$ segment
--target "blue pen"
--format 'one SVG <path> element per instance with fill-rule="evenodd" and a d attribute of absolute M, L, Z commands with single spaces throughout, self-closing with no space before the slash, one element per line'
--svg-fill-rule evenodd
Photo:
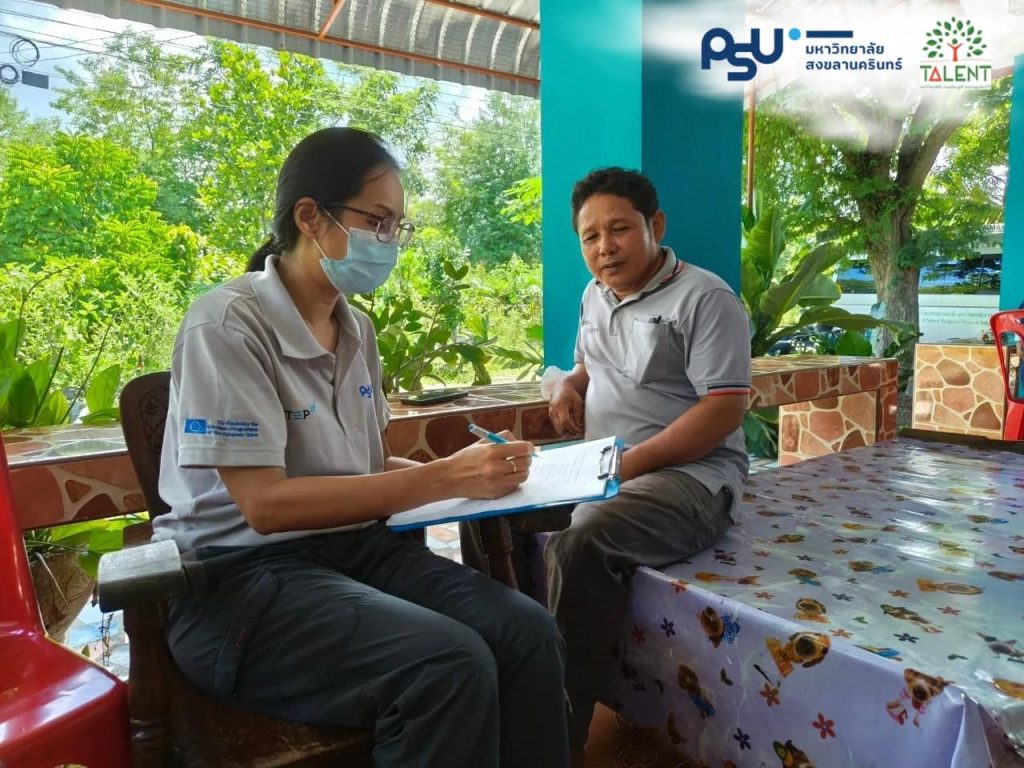
<path fill-rule="evenodd" d="M 507 444 L 509 440 L 495 433 L 489 431 L 475 424 L 471 423 L 468 426 L 468 430 L 474 435 L 480 438 L 485 439 L 497 444 Z M 530 455 L 537 456 L 539 452 L 535 451 Z"/>

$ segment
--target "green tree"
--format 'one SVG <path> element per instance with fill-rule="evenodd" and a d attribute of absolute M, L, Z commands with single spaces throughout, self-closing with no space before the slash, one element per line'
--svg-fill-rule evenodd
<path fill-rule="evenodd" d="M 153 207 L 158 185 L 141 173 L 134 154 L 101 139 L 57 133 L 45 144 L 9 143 L 7 164 L 0 182 L 0 306 L 15 307 L 41 274 L 55 275 L 34 291 L 24 319 L 33 332 L 25 347 L 36 356 L 64 348 L 68 357 L 60 370 L 72 379 L 81 376 L 108 328 L 111 332 L 104 351 L 116 362 L 129 363 L 132 368 L 167 364 L 165 353 L 195 277 L 198 242 L 193 232 L 183 225 L 169 225 Z"/>
<path fill-rule="evenodd" d="M 201 230 L 209 247 L 203 278 L 216 281 L 236 275 L 244 268 L 245 256 L 264 240 L 269 230 L 277 172 L 289 151 L 304 135 L 333 122 L 331 105 L 336 103 L 338 86 L 328 78 L 321 62 L 285 52 L 265 52 L 266 61 L 257 49 L 212 40 L 207 58 L 201 64 L 204 87 L 185 142 L 189 155 L 196 159 L 197 205 Z"/>
<path fill-rule="evenodd" d="M 198 68 L 199 54 L 170 53 L 166 46 L 146 34 L 128 29 L 118 33 L 106 44 L 102 53 L 84 58 L 79 69 L 57 68 L 69 85 L 57 88 L 58 98 L 53 101 L 54 108 L 64 112 L 67 125 L 75 132 L 109 140 L 114 145 L 137 154 L 141 171 L 158 185 L 154 208 L 169 222 L 186 224 L 195 229 L 197 222 L 195 205 L 196 187 L 194 181 L 195 163 L 182 139 L 196 108 L 196 96 L 202 89 Z"/>
<path fill-rule="evenodd" d="M 158 185 L 142 173 L 133 154 L 107 140 L 57 132 L 47 144 L 9 143 L 8 162 L 0 186 L 0 260 L 33 263 L 45 256 L 116 259 L 121 261 L 167 255 L 169 226 L 153 207 Z M 168 265 L 176 270 L 180 266 L 169 260 Z"/>
<path fill-rule="evenodd" d="M 848 254 L 866 253 L 887 319 L 919 327 L 918 288 L 921 268 L 942 258 L 971 251 L 987 225 L 999 219 L 999 184 L 992 180 L 1007 157 L 1007 114 L 1012 84 L 1008 77 L 996 83 L 991 92 L 924 92 L 912 110 L 899 114 L 866 97 L 840 104 L 814 102 L 809 95 L 791 88 L 758 109 L 756 135 L 755 168 L 766 207 L 776 205 L 786 212 L 792 234 L 806 244 L 826 239 L 845 248 Z M 819 139 L 816 125 L 825 119 L 845 130 L 843 139 Z M 891 340 L 885 331 L 876 336 L 881 349 Z"/>
<path fill-rule="evenodd" d="M 143 366 L 164 365 L 174 328 L 196 287 L 238 275 L 249 252 L 265 239 L 272 212 L 276 174 L 288 151 L 307 133 L 328 125 L 345 124 L 371 129 L 395 149 L 405 173 L 408 215 L 422 228 L 396 277 L 403 284 L 378 291 L 374 305 L 394 342 L 390 357 L 419 359 L 402 370 L 402 386 L 449 374 L 487 380 L 485 345 L 494 340 L 512 349 L 523 338 L 518 317 L 537 303 L 538 201 L 529 199 L 528 188 L 539 167 L 537 103 L 495 95 L 476 126 L 451 138 L 448 146 L 465 154 L 446 160 L 464 190 L 487 189 L 475 200 L 461 199 L 462 211 L 482 214 L 468 223 L 452 213 L 451 200 L 423 197 L 438 169 L 437 84 L 427 80 L 410 87 L 405 78 L 385 72 L 318 62 L 305 57 L 211 40 L 179 55 L 145 35 L 128 32 L 118 35 L 79 72 L 63 72 L 70 81 L 56 103 L 73 135 L 41 136 L 38 153 L 22 141 L 5 154 L 18 168 L 0 179 L 0 247 L 7 262 L 0 291 L 0 302 L 15 302 L 44 273 L 57 273 L 36 290 L 25 315 L 34 329 L 25 353 L 65 348 L 64 368 L 77 373 L 112 325 L 100 356 L 126 362 L 126 376 Z M 468 327 L 481 316 L 466 292 L 482 295 L 479 303 L 493 314 L 493 300 L 521 288 L 516 311 L 494 319 L 494 339 Z M 467 245 L 487 241 L 503 261 L 516 251 L 532 263 L 509 260 L 505 269 L 492 272 L 466 264 Z M 0 138 L 5 125 L 20 125 L 23 117 L 0 101 Z M 502 213 L 524 189 L 523 211 Z M 46 325 L 44 318 L 55 316 L 62 322 Z"/>
<path fill-rule="evenodd" d="M 975 112 L 951 137 L 926 184 L 926 190 L 944 193 L 953 198 L 982 206 L 975 209 L 984 224 L 1002 221 L 1006 190 L 1010 110 L 1012 91 L 1012 77 L 1004 77 L 995 82 L 991 90 L 981 92 Z"/>
<path fill-rule="evenodd" d="M 406 91 L 400 89 L 397 75 L 353 68 L 347 70 L 359 78 L 350 86 L 329 75 L 320 61 L 284 52 L 264 52 L 215 40 L 203 65 L 205 88 L 188 137 L 189 154 L 197 159 L 199 170 L 197 185 L 202 231 L 210 247 L 207 277 L 216 280 L 239 273 L 249 252 L 265 239 L 271 221 L 276 175 L 291 148 L 304 136 L 326 126 L 345 122 L 371 130 L 402 151 L 407 161 L 417 168 L 427 150 L 426 125 L 434 110 L 437 86 L 429 85 Z"/>
<path fill-rule="evenodd" d="M 502 211 L 511 221 L 521 223 L 528 226 L 539 224 L 542 219 L 542 189 L 541 178 L 539 175 L 522 179 L 504 192 L 503 196 L 507 203 Z"/>
<path fill-rule="evenodd" d="M 467 129 L 451 133 L 439 151 L 435 195 L 441 201 L 444 227 L 457 235 L 468 250 L 472 260 L 492 263 L 506 260 L 514 253 L 527 260 L 537 261 L 540 251 L 540 222 L 513 221 L 503 211 L 509 203 L 506 192 L 519 182 L 539 174 L 539 106 L 536 101 L 492 92 L 478 119 Z"/>
<path fill-rule="evenodd" d="M 204 235 L 203 281 L 215 281 L 238 274 L 246 256 L 266 235 L 271 215 L 276 174 L 288 151 L 306 134 L 323 126 L 346 123 L 372 130 L 394 146 L 407 167 L 407 182 L 414 190 L 424 187 L 421 167 L 429 150 L 428 126 L 434 112 L 438 89 L 433 81 L 411 88 L 402 88 L 400 76 L 364 68 L 336 66 L 329 73 L 321 62 L 302 56 L 249 47 L 213 40 L 189 53 L 175 53 L 148 35 L 127 30 L 115 36 L 101 53 L 84 59 L 82 72 L 61 70 L 69 82 L 55 103 L 75 131 L 107 139 L 137 155 L 143 174 L 159 182 L 154 207 L 168 222 L 183 223 Z"/>
<path fill-rule="evenodd" d="M 58 126 L 56 119 L 52 118 L 46 119 L 33 118 L 26 111 L 19 108 L 9 89 L 0 88 L 0 173 L 2 173 L 7 157 L 6 148 L 9 142 L 45 142 Z"/>
<path fill-rule="evenodd" d="M 425 79 L 414 88 L 402 89 L 399 75 L 391 72 L 339 65 L 339 70 L 351 83 L 340 91 L 337 105 L 347 117 L 347 124 L 370 131 L 386 140 L 399 154 L 403 162 L 403 182 L 408 192 L 421 195 L 426 188 L 424 163 L 430 154 L 430 131 L 436 111 L 439 88 L 435 81 Z"/>
<path fill-rule="evenodd" d="M 6 141 L 20 136 L 31 120 L 25 111 L 19 108 L 9 89 L 0 88 L 0 141 Z"/>

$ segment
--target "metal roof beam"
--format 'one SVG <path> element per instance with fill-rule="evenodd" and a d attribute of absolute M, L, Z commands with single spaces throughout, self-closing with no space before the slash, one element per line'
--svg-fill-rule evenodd
<path fill-rule="evenodd" d="M 426 3 L 440 6 L 472 15 L 534 30 L 540 30 L 540 23 L 500 13 L 453 0 L 421 0 Z"/>
<path fill-rule="evenodd" d="M 327 33 L 341 11 L 347 0 L 334 0 L 334 6 L 331 12 L 319 31 L 318 38 L 322 40 L 326 38 Z"/>
<path fill-rule="evenodd" d="M 349 39 L 327 36 L 321 37 L 320 33 L 289 26 L 231 15 L 226 13 L 181 4 L 167 0 L 129 0 L 134 3 L 235 24 L 310 40 L 426 64 L 432 66 L 449 68 L 490 77 L 494 77 L 535 86 L 539 85 L 539 78 L 501 70 L 497 70 L 452 60 L 437 58 L 419 53 L 386 47 Z M 441 0 L 426 0 L 430 2 L 438 2 Z"/>

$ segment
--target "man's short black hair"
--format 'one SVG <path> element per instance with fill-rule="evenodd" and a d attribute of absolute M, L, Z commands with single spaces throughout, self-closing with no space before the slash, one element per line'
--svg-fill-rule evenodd
<path fill-rule="evenodd" d="M 575 184 L 571 199 L 573 229 L 577 230 L 577 221 L 580 210 L 585 202 L 592 196 L 600 194 L 614 195 L 628 199 L 636 210 L 644 216 L 648 223 L 659 208 L 657 193 L 651 181 L 640 172 L 616 167 L 596 169 Z"/>

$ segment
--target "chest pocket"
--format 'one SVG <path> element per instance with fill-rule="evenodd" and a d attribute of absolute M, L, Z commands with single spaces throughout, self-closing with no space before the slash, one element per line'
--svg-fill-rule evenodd
<path fill-rule="evenodd" d="M 588 321 L 581 321 L 579 343 L 585 360 L 607 365 L 609 358 L 613 356 L 609 354 L 608 348 L 610 341 L 606 334 L 602 333 L 596 324 Z"/>
<path fill-rule="evenodd" d="M 657 381 L 663 379 L 668 375 L 671 350 L 670 323 L 652 319 L 636 318 L 633 323 L 629 333 L 628 343 L 624 363 L 624 373 L 633 380 L 642 383 Z"/>

